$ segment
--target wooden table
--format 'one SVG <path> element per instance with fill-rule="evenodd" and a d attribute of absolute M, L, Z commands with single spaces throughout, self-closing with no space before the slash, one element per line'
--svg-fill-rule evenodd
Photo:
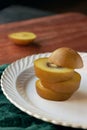
<path fill-rule="evenodd" d="M 69 14 L 64 14 L 51 16 L 35 19 L 24 21 L 12 23 L 4 24 L 0 25 L 0 64 L 10 63 L 16 60 L 29 55 L 46 52 L 50 52 L 56 49 L 56 48 L 63 47 L 63 46 L 70 47 L 78 51 L 87 51 L 87 16 L 83 15 L 84 14 L 72 13 L 67 13 Z M 34 32 L 37 36 L 36 40 L 31 44 L 27 46 L 19 46 L 12 43 L 8 38 L 8 34 L 15 32 L 19 32 L 20 31 L 25 31 Z"/>

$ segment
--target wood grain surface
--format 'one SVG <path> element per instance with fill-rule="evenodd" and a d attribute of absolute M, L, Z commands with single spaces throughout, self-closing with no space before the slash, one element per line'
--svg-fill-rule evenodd
<path fill-rule="evenodd" d="M 29 55 L 41 53 L 48 52 L 50 52 L 60 47 L 70 47 L 78 51 L 87 51 L 87 16 L 83 15 L 84 14 L 73 13 L 69 13 L 67 14 L 63 14 L 59 15 L 49 16 L 41 18 L 24 21 L 11 23 L 5 24 L 0 25 L 0 64 L 3 64 L 10 63 L 16 60 L 24 57 Z M 34 32 L 37 36 L 36 40 L 31 44 L 26 46 L 20 46 L 16 45 L 9 40 L 8 38 L 8 34 L 15 32 L 22 32 L 20 31 L 25 31 Z"/>

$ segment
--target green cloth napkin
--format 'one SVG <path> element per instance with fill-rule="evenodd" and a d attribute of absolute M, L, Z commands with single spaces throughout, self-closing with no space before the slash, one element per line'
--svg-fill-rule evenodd
<path fill-rule="evenodd" d="M 17 108 L 12 104 L 10 102 L 4 95 L 1 89 L 1 86 L 0 89 L 0 130 L 69 130 L 74 128 L 65 127 L 57 125 L 51 124 L 52 123 L 45 122 L 41 120 L 40 120 L 28 115 Z M 5 64 L 5 65 L 0 66 L 0 78 L 2 74 L 2 73 L 8 65 L 9 64 Z"/>

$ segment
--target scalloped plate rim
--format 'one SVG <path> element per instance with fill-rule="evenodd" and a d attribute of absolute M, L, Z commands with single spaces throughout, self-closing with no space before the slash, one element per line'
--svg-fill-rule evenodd
<path fill-rule="evenodd" d="M 68 123 L 60 122 L 62 121 L 56 122 L 55 120 L 51 120 L 44 117 L 45 116 L 41 117 L 38 113 L 32 113 L 29 109 L 27 112 L 25 108 L 22 107 L 24 106 L 21 106 L 15 102 L 15 100 L 11 98 L 7 92 L 6 91 L 4 87 L 4 81 L 6 77 L 5 78 L 6 74 L 10 68 L 11 67 L 16 64 L 16 65 L 22 61 L 25 61 L 23 60 L 28 59 L 32 57 L 32 56 L 37 57 L 41 56 L 39 57 L 47 56 L 51 53 L 49 51 L 48 53 L 44 53 L 36 54 L 29 56 L 27 56 L 18 60 L 15 61 L 6 68 L 3 73 L 1 77 L 1 88 L 3 92 L 3 93 L 9 101 L 13 104 L 18 108 L 24 112 L 36 118 L 40 119 L 44 121 L 50 122 L 50 123 L 64 126 L 69 126 L 75 128 L 83 128 L 83 129 L 87 128 L 87 124 L 86 126 L 80 124 L 80 125 L 73 123 L 75 124 L 71 123 L 67 122 Z M 80 54 L 85 55 L 87 56 L 87 53 L 85 52 L 79 52 Z M 23 69 L 21 69 L 21 71 L 17 74 L 19 75 L 22 71 L 23 73 Z M 26 66 L 24 70 L 27 69 Z"/>

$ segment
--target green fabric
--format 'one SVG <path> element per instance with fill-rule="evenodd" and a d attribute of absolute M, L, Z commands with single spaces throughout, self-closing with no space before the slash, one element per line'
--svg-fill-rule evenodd
<path fill-rule="evenodd" d="M 4 95 L 1 89 L 1 86 L 0 88 L 0 130 L 70 130 L 70 128 L 68 127 L 59 126 L 51 124 L 52 123 L 45 122 L 41 120 L 40 120 L 28 115 L 17 108 L 12 104 L 10 102 Z M 0 75 L 1 77 L 2 73 L 4 70 L 8 65 L 3 65 L 1 66 L 0 67 Z M 73 129 L 72 127 L 71 129 Z"/>

